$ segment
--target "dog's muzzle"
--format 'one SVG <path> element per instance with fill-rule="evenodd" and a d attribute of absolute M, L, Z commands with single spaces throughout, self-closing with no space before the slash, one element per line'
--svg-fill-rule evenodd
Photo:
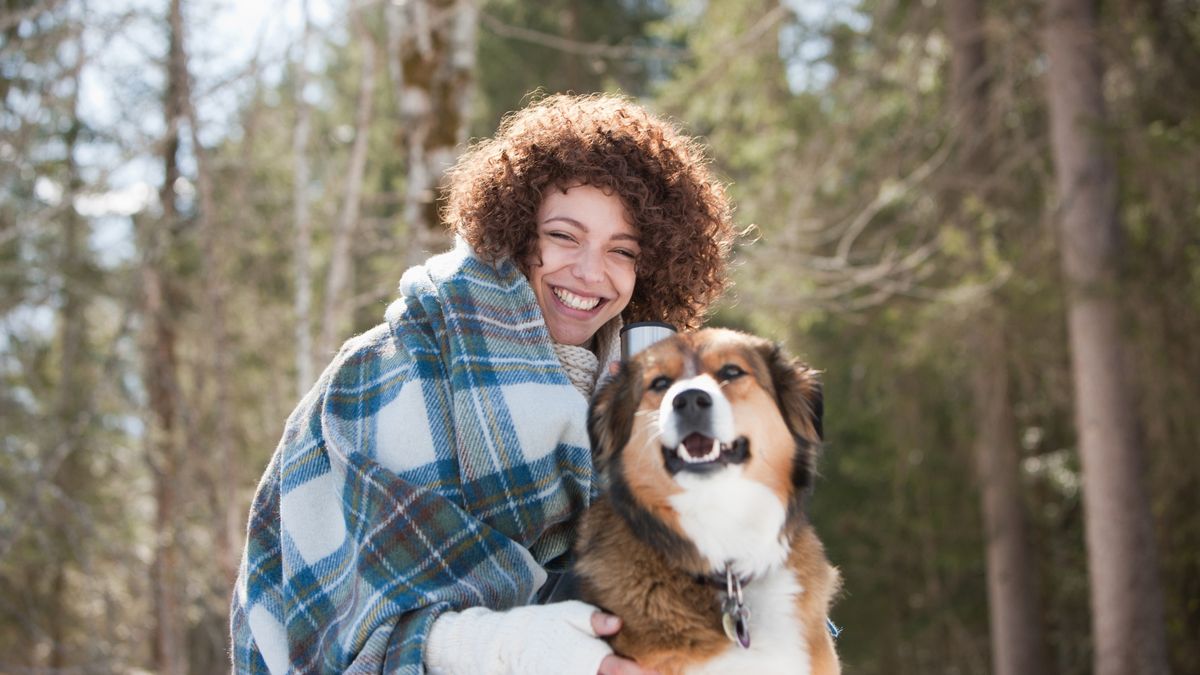
<path fill-rule="evenodd" d="M 678 392 L 671 401 L 671 418 L 677 438 L 682 440 L 674 447 L 662 446 L 666 470 L 673 475 L 680 471 L 709 472 L 731 464 L 741 464 L 749 458 L 749 442 L 744 436 L 738 437 L 728 444 L 720 442 L 713 424 L 713 411 L 714 403 L 711 393 L 694 387 Z"/>

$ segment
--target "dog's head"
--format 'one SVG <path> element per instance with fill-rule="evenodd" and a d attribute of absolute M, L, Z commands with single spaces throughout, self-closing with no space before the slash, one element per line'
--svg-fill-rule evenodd
<path fill-rule="evenodd" d="M 589 416 L 589 429 L 596 466 L 606 476 L 613 505 L 643 539 L 688 566 L 710 571 L 732 562 L 743 574 L 757 574 L 782 561 L 792 529 L 803 520 L 803 498 L 813 479 L 816 452 L 822 436 L 822 395 L 815 371 L 788 356 L 768 340 L 729 330 L 710 329 L 665 339 L 631 359 L 597 392 Z"/>

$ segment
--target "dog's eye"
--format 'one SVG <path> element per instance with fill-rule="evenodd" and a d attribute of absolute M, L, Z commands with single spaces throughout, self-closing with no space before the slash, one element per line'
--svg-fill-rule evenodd
<path fill-rule="evenodd" d="M 657 392 L 662 392 L 667 390 L 672 384 L 672 380 L 665 376 L 659 376 L 652 380 L 649 386 L 650 390 Z"/>
<path fill-rule="evenodd" d="M 734 364 L 726 364 L 719 369 L 716 374 L 717 379 L 722 382 L 732 380 L 746 374 L 742 368 Z"/>

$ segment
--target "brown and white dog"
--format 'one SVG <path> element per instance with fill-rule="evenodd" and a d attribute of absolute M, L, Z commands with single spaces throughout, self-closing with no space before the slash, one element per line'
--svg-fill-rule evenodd
<path fill-rule="evenodd" d="M 813 481 L 815 456 L 822 434 L 822 393 L 814 370 L 787 357 L 770 341 L 730 330 L 708 329 L 663 340 L 630 360 L 596 394 L 588 418 L 595 463 L 607 482 L 607 492 L 584 514 L 577 546 L 576 570 L 583 599 L 623 618 L 623 629 L 611 640 L 614 650 L 662 673 L 777 673 L 825 675 L 841 672 L 826 617 L 840 579 L 804 514 L 804 499 Z"/>

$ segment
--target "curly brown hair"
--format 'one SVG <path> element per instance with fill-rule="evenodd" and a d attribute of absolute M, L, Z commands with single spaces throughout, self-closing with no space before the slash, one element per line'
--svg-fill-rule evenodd
<path fill-rule="evenodd" d="M 684 330 L 698 327 L 707 308 L 727 288 L 727 259 L 736 235 L 731 220 L 731 208 L 723 186 L 710 171 L 703 147 L 674 126 L 624 98 L 608 95 L 552 95 L 506 117 L 494 137 L 474 144 L 448 173 L 447 200 L 442 217 L 485 259 L 511 258 L 525 271 L 538 254 L 537 212 L 546 190 L 587 184 L 620 196 L 638 233 L 641 252 L 637 264 L 635 289 L 624 315 L 627 321 L 667 321 Z"/>

